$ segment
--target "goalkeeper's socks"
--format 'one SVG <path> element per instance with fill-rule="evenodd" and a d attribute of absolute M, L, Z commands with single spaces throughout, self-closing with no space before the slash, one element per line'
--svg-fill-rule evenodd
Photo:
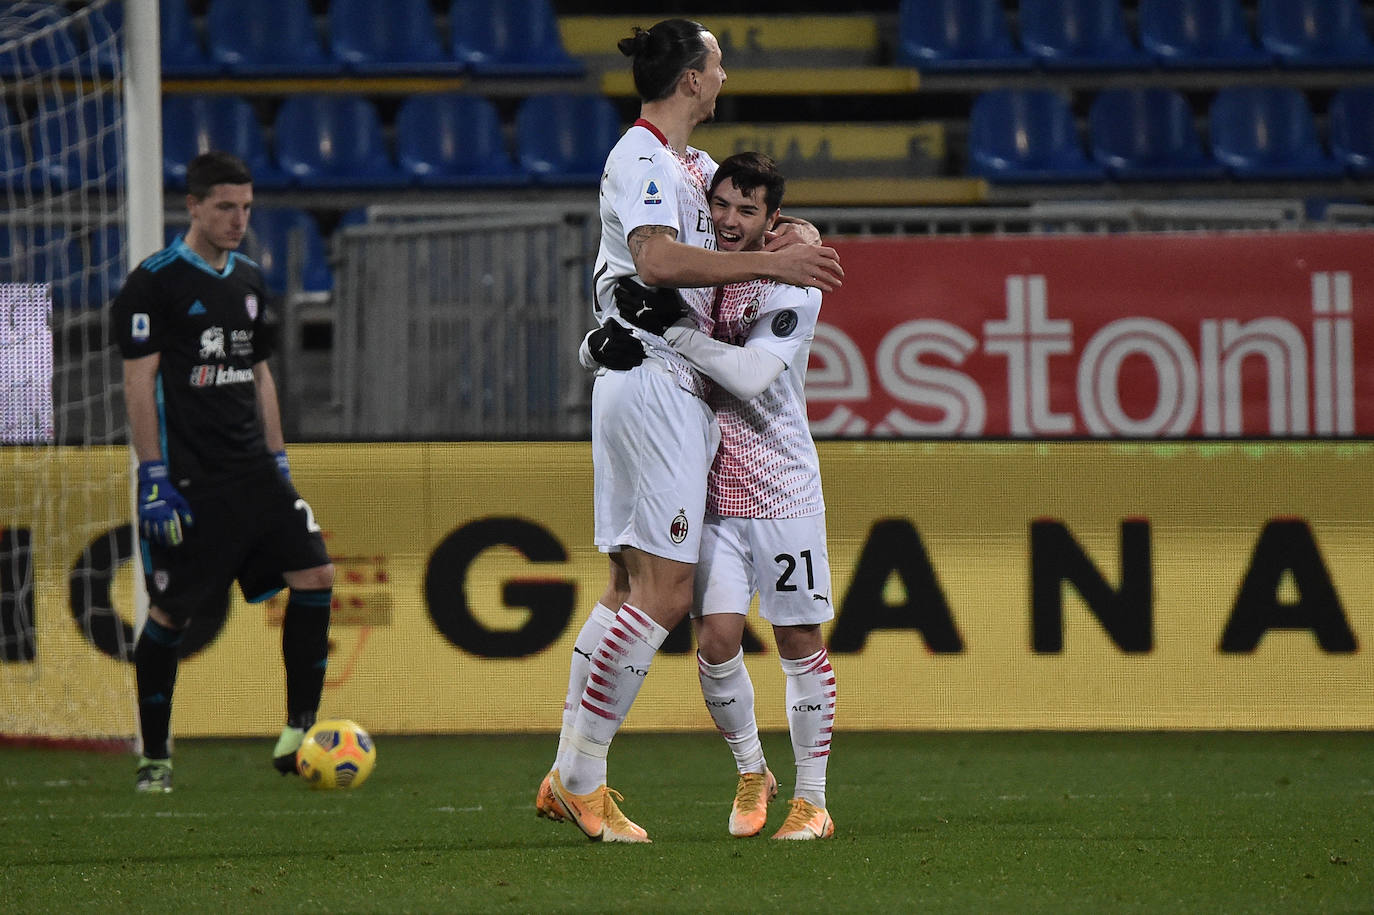
<path fill-rule="evenodd" d="M 669 632 L 640 610 L 624 603 L 592 654 L 591 669 L 581 699 L 569 745 L 559 757 L 557 768 L 563 785 L 573 794 L 587 794 L 606 782 L 606 753 L 614 736 L 637 696 L 655 654 Z"/>
<path fill-rule="evenodd" d="M 564 751 L 570 737 L 591 666 L 591 656 L 606 630 L 615 620 L 615 612 L 598 601 L 578 634 L 571 657 L 568 687 L 564 704 L 558 750 L 559 754 Z"/>
<path fill-rule="evenodd" d="M 836 701 L 836 679 L 825 648 L 799 659 L 780 658 L 786 678 L 785 694 L 789 727 L 796 765 L 796 781 L 794 797 L 803 798 L 822 810 L 826 805 L 826 779 Z"/>
<path fill-rule="evenodd" d="M 285 612 L 282 633 L 282 652 L 286 675 L 286 692 L 288 723 L 291 727 L 307 728 L 313 724 L 320 703 L 328 660 L 330 611 L 332 589 L 300 589 L 292 588 Z"/>
<path fill-rule="evenodd" d="M 762 773 L 765 769 L 765 760 L 759 736 L 755 712 L 755 694 L 741 649 L 734 658 L 719 664 L 710 664 L 698 655 L 699 678 L 704 699 L 715 724 L 730 746 L 740 773 Z"/>
<path fill-rule="evenodd" d="M 178 647 L 182 639 L 182 631 L 165 627 L 150 617 L 146 621 L 135 647 L 134 655 L 139 713 L 144 755 L 154 759 L 166 759 L 170 755 L 168 745 L 172 698 L 178 666 Z"/>

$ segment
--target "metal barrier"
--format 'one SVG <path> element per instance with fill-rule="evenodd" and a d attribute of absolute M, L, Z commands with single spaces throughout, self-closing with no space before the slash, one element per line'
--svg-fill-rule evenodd
<path fill-rule="evenodd" d="M 590 376 L 577 364 L 578 343 L 591 324 L 591 272 L 600 230 L 595 200 L 572 205 L 561 202 L 497 208 L 479 205 L 381 205 L 368 208 L 368 223 L 339 229 L 332 242 L 336 284 L 332 313 L 334 327 L 328 405 L 295 403 L 289 412 L 332 416 L 324 435 L 318 427 L 308 437 L 439 439 L 567 439 L 588 435 Z M 1324 222 L 1309 222 L 1302 200 L 1101 203 L 1056 202 L 1017 207 L 890 209 L 835 208 L 788 211 L 814 222 L 825 237 L 882 235 L 1095 233 L 1158 231 L 1284 231 L 1330 227 Z"/>

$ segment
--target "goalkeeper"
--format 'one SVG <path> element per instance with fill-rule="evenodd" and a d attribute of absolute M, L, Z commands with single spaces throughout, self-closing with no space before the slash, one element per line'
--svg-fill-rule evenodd
<path fill-rule="evenodd" d="M 138 515 L 144 571 L 151 607 L 135 648 L 136 683 L 143 748 L 136 775 L 137 791 L 163 793 L 172 791 L 169 729 L 180 642 L 191 619 L 225 614 L 229 587 L 236 579 L 246 600 L 257 603 L 289 586 L 281 649 L 286 671 L 286 725 L 273 751 L 273 765 L 284 773 L 295 771 L 295 753 L 316 716 L 324 682 L 334 570 L 312 511 L 291 482 L 274 382 L 266 360 L 273 350 L 274 334 L 265 305 L 267 294 L 259 267 L 236 251 L 246 232 L 253 194 L 251 173 L 243 162 L 228 153 L 212 151 L 193 158 L 187 169 L 189 231 L 133 270 L 112 304 L 112 325 L 123 360 L 124 392 L 138 468 Z"/>

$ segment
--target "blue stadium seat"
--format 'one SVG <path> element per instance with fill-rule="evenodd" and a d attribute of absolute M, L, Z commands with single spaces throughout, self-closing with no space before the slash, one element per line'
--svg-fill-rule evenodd
<path fill-rule="evenodd" d="M 1260 0 L 1258 12 L 1259 31 L 1262 45 L 1278 58 L 1281 65 L 1298 68 L 1374 67 L 1374 48 L 1367 30 L 1359 0 Z"/>
<path fill-rule="evenodd" d="M 328 291 L 334 286 L 324 241 L 315 219 L 304 210 L 285 208 L 275 209 L 263 208 L 254 210 L 250 219 L 251 243 L 245 246 L 245 253 L 260 265 L 267 287 L 277 294 L 285 293 L 288 282 L 289 255 L 292 233 L 300 231 L 304 244 L 304 256 L 302 283 L 304 290 L 311 292 Z"/>
<path fill-rule="evenodd" d="M 304 187 L 394 187 L 407 183 L 407 178 L 396 169 L 389 156 L 376 108 L 367 100 L 359 97 L 331 95 L 299 95 L 286 98 L 273 121 L 278 164 L 294 184 Z"/>
<path fill-rule="evenodd" d="M 401 171 L 423 186 L 473 186 L 527 184 L 529 177 L 517 168 L 506 148 L 499 117 L 493 103 L 482 97 L 457 94 L 412 95 L 399 109 L 396 120 L 397 156 Z"/>
<path fill-rule="evenodd" d="M 302 76 L 341 72 L 341 64 L 326 55 L 316 30 L 312 12 L 307 0 L 214 0 L 206 15 L 208 43 L 211 58 L 230 74 L 250 76 Z"/>
<path fill-rule="evenodd" d="M 1119 0 L 1020 0 L 1019 17 L 1022 47 L 1047 69 L 1122 69 L 1151 67 L 1152 62 L 1148 56 L 1135 47 L 1127 30 Z"/>
<path fill-rule="evenodd" d="M 1324 152 L 1317 135 L 1314 116 L 1302 90 L 1285 86 L 1260 86 L 1256 87 L 1227 87 L 1218 91 L 1212 102 L 1209 119 L 1212 154 L 1236 178 L 1268 180 L 1333 178 L 1342 175 L 1342 166 Z"/>
<path fill-rule="evenodd" d="M 898 61 L 928 71 L 1013 70 L 1029 68 L 1034 61 L 1015 45 L 1012 39 L 1001 0 L 902 0 L 899 10 Z"/>
<path fill-rule="evenodd" d="M 969 152 L 971 173 L 993 181 L 1014 182 L 1050 182 L 1101 181 L 1105 176 L 1104 169 L 1085 156 L 1073 113 L 1066 98 L 1051 89 L 998 89 L 982 93 L 974 100 L 969 121 Z"/>
<path fill-rule="evenodd" d="M 187 163 L 198 154 L 214 149 L 230 152 L 244 160 L 253 174 L 255 186 L 266 189 L 282 188 L 289 184 L 289 180 L 270 157 L 256 113 L 248 102 L 236 96 L 164 96 L 162 108 L 163 132 L 163 169 L 165 186 L 184 190 Z"/>
<path fill-rule="evenodd" d="M 577 77 L 585 72 L 584 64 L 568 55 L 563 46 L 556 16 L 549 0 L 452 0 L 449 17 L 453 57 L 479 76 L 528 77 Z"/>
<path fill-rule="evenodd" d="M 1138 12 L 1138 23 L 1142 47 L 1164 67 L 1187 69 L 1212 69 L 1267 66 L 1272 63 L 1272 56 L 1258 48 L 1252 37 L 1241 0 L 1141 0 Z"/>
<path fill-rule="evenodd" d="M 1110 177 L 1121 180 L 1209 180 L 1223 177 L 1226 171 L 1205 152 L 1187 100 L 1174 89 L 1156 87 L 1103 90 L 1095 98 L 1089 111 L 1089 134 L 1093 159 L 1106 168 Z"/>
<path fill-rule="evenodd" d="M 0 0 L 0 47 L 18 39 L 31 37 L 24 48 L 16 46 L 0 52 L 0 73 L 6 79 L 44 74 L 74 75 L 78 71 L 79 53 L 69 23 L 64 21 L 64 11 L 56 4 L 39 0 Z"/>
<path fill-rule="evenodd" d="M 106 307 L 122 286 L 128 270 L 123 260 L 124 245 L 120 229 L 115 226 L 104 226 L 81 232 L 71 239 L 71 271 L 54 290 L 55 304 L 73 308 L 100 309 Z"/>
<path fill-rule="evenodd" d="M 28 160 L 26 149 L 24 124 L 12 115 L 9 106 L 0 99 L 0 189 L 11 188 L 17 193 L 28 186 L 27 170 Z"/>
<path fill-rule="evenodd" d="M 36 168 L 31 171 L 31 187 L 36 190 L 65 191 L 82 187 L 111 191 L 118 185 L 122 164 L 115 94 L 78 98 L 73 95 L 47 96 L 40 99 L 34 136 Z"/>
<path fill-rule="evenodd" d="M 159 18 L 162 74 L 167 77 L 202 76 L 218 72 L 220 68 L 207 57 L 185 0 L 159 0 L 160 14 Z"/>
<path fill-rule="evenodd" d="M 123 42 L 120 36 L 124 21 L 123 3 L 112 3 L 91 11 L 89 16 L 75 20 L 74 29 L 79 47 L 83 52 L 82 70 L 88 74 L 94 72 L 107 76 L 112 75 L 123 66 L 121 58 Z"/>
<path fill-rule="evenodd" d="M 329 10 L 332 55 L 349 71 L 361 74 L 430 73 L 440 72 L 458 73 L 462 66 L 445 54 L 439 40 L 439 33 L 428 0 L 392 0 L 382 3 L 371 0 L 332 0 Z"/>
<path fill-rule="evenodd" d="M 537 183 L 551 185 L 594 185 L 599 182 L 608 153 L 618 140 L 621 132 L 619 117 L 613 105 L 603 96 L 554 93 L 528 97 L 519 107 L 516 114 L 517 147 L 520 163 Z"/>
<path fill-rule="evenodd" d="M 1374 177 L 1374 87 L 1362 86 L 1339 90 L 1332 98 L 1328 111 L 1329 131 L 1332 153 L 1351 175 L 1358 177 Z"/>

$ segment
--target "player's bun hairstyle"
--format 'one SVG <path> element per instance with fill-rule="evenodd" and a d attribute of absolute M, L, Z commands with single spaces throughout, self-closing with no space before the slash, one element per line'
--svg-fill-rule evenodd
<path fill-rule="evenodd" d="M 709 52 L 703 37 L 709 31 L 698 22 L 684 19 L 667 19 L 645 30 L 635 26 L 632 36 L 620 40 L 617 45 L 622 54 L 633 59 L 632 71 L 636 89 L 642 101 L 647 102 L 660 100 L 669 96 L 686 70 L 699 69 L 704 65 Z"/>
<path fill-rule="evenodd" d="M 711 183 L 708 197 L 724 180 L 730 180 L 741 193 L 749 196 L 758 187 L 764 187 L 764 202 L 768 215 L 780 209 L 785 189 L 785 180 L 773 159 L 765 154 L 750 151 L 735 154 L 720 162 Z"/>
<path fill-rule="evenodd" d="M 209 196 L 214 186 L 221 184 L 251 184 L 253 180 L 249 167 L 239 158 L 227 152 L 216 150 L 211 150 L 197 156 L 188 163 L 186 175 L 187 189 L 188 194 L 198 199 L 204 199 Z"/>

